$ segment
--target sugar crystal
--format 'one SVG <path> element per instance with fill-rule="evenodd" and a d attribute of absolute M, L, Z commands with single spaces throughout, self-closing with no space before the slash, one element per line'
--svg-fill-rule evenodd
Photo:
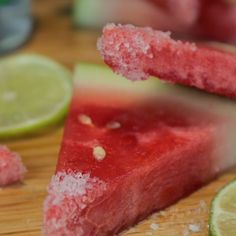
<path fill-rule="evenodd" d="M 155 223 L 152 223 L 150 226 L 151 229 L 155 231 L 156 230 L 159 228 L 159 225 Z"/>
<path fill-rule="evenodd" d="M 188 229 L 189 227 L 189 230 L 195 233 L 200 232 L 200 225 L 196 224 L 189 224 Z"/>

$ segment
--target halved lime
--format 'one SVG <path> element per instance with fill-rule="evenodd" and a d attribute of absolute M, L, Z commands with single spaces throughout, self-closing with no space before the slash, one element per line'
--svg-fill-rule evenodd
<path fill-rule="evenodd" d="M 236 181 L 233 181 L 227 185 L 222 189 L 219 192 L 215 197 L 212 202 L 211 209 L 211 214 L 209 223 L 210 225 L 210 235 L 213 236 L 235 236 L 236 234 Z"/>
<path fill-rule="evenodd" d="M 0 138 L 16 136 L 26 133 L 30 133 L 56 123 L 65 115 L 71 97 L 72 89 L 71 73 L 67 69 L 48 58 L 37 55 L 20 55 L 2 59 L 0 62 Z"/>

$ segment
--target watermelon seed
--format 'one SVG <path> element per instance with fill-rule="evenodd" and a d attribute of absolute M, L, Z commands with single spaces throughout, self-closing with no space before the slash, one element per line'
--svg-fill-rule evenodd
<path fill-rule="evenodd" d="M 106 152 L 104 148 L 100 146 L 97 146 L 93 148 L 93 154 L 94 158 L 98 161 L 102 161 L 106 156 Z"/>
<path fill-rule="evenodd" d="M 92 126 L 93 124 L 91 117 L 88 116 L 84 114 L 80 114 L 78 117 L 78 118 L 81 123 L 82 124 Z"/>
<path fill-rule="evenodd" d="M 106 127 L 109 129 L 117 129 L 121 127 L 121 124 L 120 123 L 116 121 L 111 121 L 113 122 L 109 122 Z"/>

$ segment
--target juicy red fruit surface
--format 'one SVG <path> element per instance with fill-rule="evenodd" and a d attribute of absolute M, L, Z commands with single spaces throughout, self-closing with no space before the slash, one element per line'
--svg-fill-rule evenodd
<path fill-rule="evenodd" d="M 70 116 L 68 118 L 61 151 L 57 171 L 71 170 L 78 171 L 85 173 L 90 173 L 104 181 L 108 181 L 117 177 L 128 174 L 133 170 L 141 167 L 148 166 L 154 161 L 162 160 L 165 155 L 169 155 L 176 150 L 191 144 L 194 135 L 206 131 L 211 128 L 208 117 L 204 114 L 205 119 L 199 119 L 199 113 L 194 112 L 189 109 L 187 111 L 193 115 L 186 116 L 185 108 L 164 100 L 158 98 L 151 101 L 145 101 L 141 104 L 134 104 L 131 106 L 127 105 L 126 107 L 112 104 L 102 106 L 87 102 L 87 103 L 80 102 L 80 99 L 75 99 L 72 104 Z M 106 155 L 103 161 L 97 161 L 93 154 L 93 147 L 100 146 L 105 150 Z M 88 125 L 82 124 L 79 120 L 79 115 L 85 115 L 92 119 L 93 125 Z M 118 122 L 121 127 L 114 129 L 106 128 L 110 122 Z M 194 118 L 197 114 L 198 118 Z"/>
<path fill-rule="evenodd" d="M 75 93 L 71 106 L 69 115 L 67 120 L 56 173 L 49 187 L 49 193 L 44 206 L 44 228 L 45 236 L 109 236 L 114 235 L 148 216 L 152 212 L 168 206 L 205 184 L 215 177 L 223 168 L 219 163 L 220 153 L 215 151 L 218 145 L 216 132 L 222 123 L 204 111 L 197 110 L 162 97 L 150 96 L 146 95 L 141 99 L 129 93 L 127 97 L 124 91 L 110 93 L 97 90 L 96 91 L 81 89 Z M 93 149 L 98 146 L 103 148 L 105 155 L 103 160 L 97 160 Z M 114 129 L 109 128 L 110 121 L 121 124 Z M 87 118 L 84 123 L 78 118 L 82 115 Z"/>

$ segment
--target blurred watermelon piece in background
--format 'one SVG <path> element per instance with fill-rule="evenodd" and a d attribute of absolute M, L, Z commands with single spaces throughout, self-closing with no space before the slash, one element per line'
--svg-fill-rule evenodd
<path fill-rule="evenodd" d="M 172 31 L 177 34 L 177 36 L 204 38 L 223 41 L 231 43 L 236 43 L 236 1 L 232 0 L 135 0 L 131 1 L 121 0 L 76 0 L 74 8 L 74 21 L 76 25 L 89 28 L 101 28 L 104 24 L 112 22 L 125 24 L 129 23 L 139 26 L 148 26 L 156 29 Z"/>
<path fill-rule="evenodd" d="M 178 1 L 169 0 L 165 1 L 161 0 L 135 0 L 131 1 L 121 0 L 100 0 L 96 1 L 92 0 L 81 0 L 79 1 L 75 1 L 74 16 L 75 23 L 82 26 L 89 27 L 100 27 L 109 22 L 128 23 L 135 24 L 141 26 L 148 26 L 168 30 L 178 31 L 182 31 L 188 29 L 195 21 L 198 14 L 199 5 L 198 0 L 176 0 Z"/>

